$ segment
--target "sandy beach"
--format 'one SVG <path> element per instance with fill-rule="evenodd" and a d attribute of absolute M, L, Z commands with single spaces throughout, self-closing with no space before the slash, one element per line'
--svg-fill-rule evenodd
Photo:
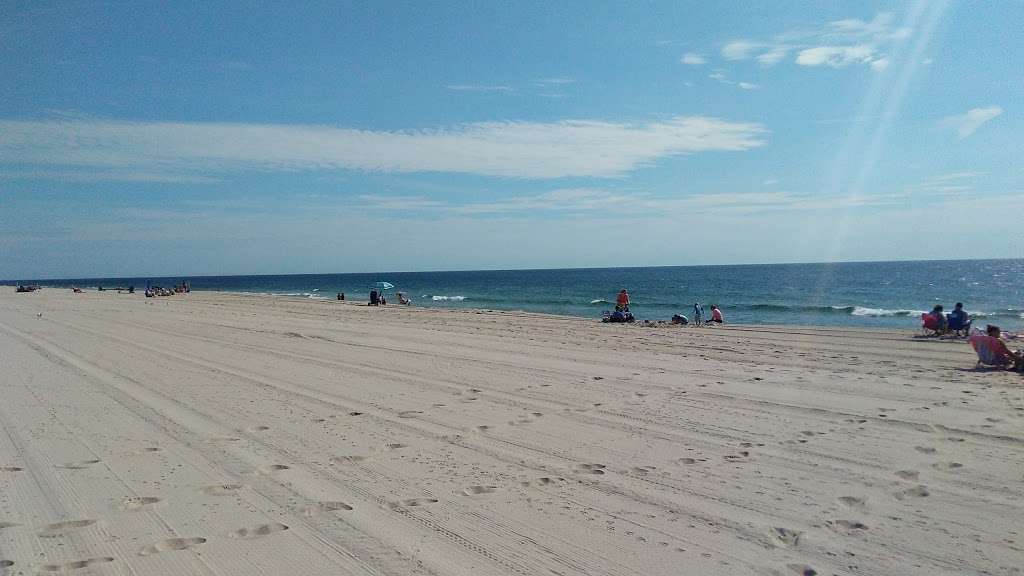
<path fill-rule="evenodd" d="M 975 356 L 966 343 L 913 338 L 914 332 L 819 328 L 626 326 L 526 313 L 367 307 L 353 303 L 196 292 L 167 298 L 51 289 L 24 295 L 5 287 L 0 294 L 0 573 L 299 575 L 632 575 L 1021 574 L 1024 563 L 1024 381 L 1020 374 L 974 370 Z"/>

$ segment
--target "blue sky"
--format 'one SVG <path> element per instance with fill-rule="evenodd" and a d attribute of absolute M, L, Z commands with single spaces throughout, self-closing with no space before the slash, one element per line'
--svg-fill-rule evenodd
<path fill-rule="evenodd" d="M 0 3 L 0 278 L 566 267 L 810 261 L 1020 257 L 1023 237 L 1019 211 L 1024 195 L 1021 96 L 1024 92 L 1024 2 L 810 3 L 585 2 L 457 3 L 160 3 Z"/>

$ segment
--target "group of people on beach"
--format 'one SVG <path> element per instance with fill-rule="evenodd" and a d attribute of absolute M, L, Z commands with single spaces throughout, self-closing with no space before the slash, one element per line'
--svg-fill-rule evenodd
<path fill-rule="evenodd" d="M 724 324 L 724 316 L 720 308 L 715 304 L 710 305 L 710 318 L 705 319 L 705 312 L 703 306 L 699 303 L 694 303 L 693 310 L 693 322 L 684 315 L 680 314 L 674 314 L 671 319 L 671 323 L 684 325 L 692 323 L 699 326 L 709 324 Z M 630 297 L 626 288 L 621 289 L 616 298 L 615 313 L 622 314 L 631 314 L 629 310 L 630 301 Z"/>
<path fill-rule="evenodd" d="M 984 332 L 978 329 L 972 330 L 972 320 L 961 302 L 957 302 L 952 312 L 945 315 L 943 305 L 935 305 L 931 312 L 922 314 L 922 327 L 934 336 L 952 335 L 957 336 L 967 336 L 969 342 L 978 354 L 980 364 L 1008 368 L 1019 371 L 1024 371 L 1024 351 L 1010 349 L 1006 342 L 1006 336 L 1000 327 L 995 325 L 986 325 Z"/>
<path fill-rule="evenodd" d="M 935 335 L 942 335 L 952 333 L 958 336 L 962 335 L 965 336 L 969 334 L 972 322 L 970 317 L 964 309 L 963 303 L 957 302 L 952 312 L 945 314 L 943 305 L 935 305 L 931 312 L 922 316 L 924 327 L 934 331 Z"/>

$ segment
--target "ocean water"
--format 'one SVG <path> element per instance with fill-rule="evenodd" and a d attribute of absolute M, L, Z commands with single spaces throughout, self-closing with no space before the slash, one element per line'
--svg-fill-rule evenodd
<path fill-rule="evenodd" d="M 600 319 L 601 311 L 611 309 L 617 292 L 626 287 L 631 295 L 633 313 L 640 319 L 669 319 L 675 312 L 691 317 L 693 304 L 700 301 L 707 312 L 711 304 L 720 305 L 728 322 L 742 323 L 917 328 L 920 313 L 942 303 L 948 312 L 958 300 L 979 323 L 991 323 L 1015 330 L 1024 329 L 1024 259 L 1006 260 L 706 266 L 496 271 L 364 273 L 289 275 L 123 278 L 43 280 L 13 279 L 3 283 L 28 282 L 55 287 L 133 286 L 142 290 L 148 282 L 168 287 L 187 278 L 193 289 L 268 294 L 294 298 L 334 299 L 337 292 L 344 292 L 348 300 L 365 301 L 375 281 L 389 281 L 396 289 L 388 291 L 389 303 L 397 303 L 398 290 L 410 295 L 415 306 L 535 311 Z"/>

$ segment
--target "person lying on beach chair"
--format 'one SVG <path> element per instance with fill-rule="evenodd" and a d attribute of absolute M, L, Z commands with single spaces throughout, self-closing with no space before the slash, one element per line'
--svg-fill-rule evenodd
<path fill-rule="evenodd" d="M 987 325 L 985 335 L 976 329 L 968 339 L 978 356 L 977 367 L 986 366 L 1001 368 L 1011 368 L 1015 370 L 1021 370 L 1024 365 L 1024 355 L 1019 351 L 1013 351 L 1009 349 L 1000 337 L 1002 332 L 998 326 Z"/>

